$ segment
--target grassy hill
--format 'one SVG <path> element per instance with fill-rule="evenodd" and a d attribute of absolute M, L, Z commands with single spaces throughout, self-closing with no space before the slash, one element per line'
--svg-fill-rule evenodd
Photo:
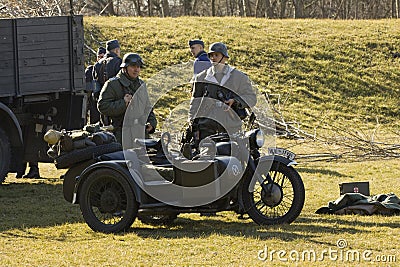
<path fill-rule="evenodd" d="M 287 120 L 297 120 L 307 126 L 316 126 L 322 118 L 329 122 L 338 121 L 342 124 L 373 123 L 378 119 L 380 123 L 394 126 L 399 125 L 400 59 L 392 55 L 400 50 L 400 29 L 396 20 L 358 21 L 306 20 L 272 20 L 249 18 L 158 18 L 84 17 L 86 44 L 96 49 L 100 42 L 115 38 L 121 40 L 123 53 L 138 52 L 143 56 L 148 66 L 142 76 L 146 79 L 170 66 L 192 60 L 186 41 L 195 38 L 202 38 L 207 46 L 213 42 L 221 41 L 227 44 L 231 58 L 230 64 L 246 72 L 255 83 L 270 94 L 280 94 L 281 100 L 286 100 L 282 110 Z M 181 92 L 172 100 L 160 102 L 158 106 L 158 114 L 163 116 L 167 113 L 163 109 L 189 97 L 189 92 Z"/>

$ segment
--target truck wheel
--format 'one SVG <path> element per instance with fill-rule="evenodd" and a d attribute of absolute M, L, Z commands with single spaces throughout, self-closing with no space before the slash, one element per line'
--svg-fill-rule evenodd
<path fill-rule="evenodd" d="M 9 170 L 11 154 L 11 148 L 8 136 L 6 134 L 3 129 L 0 128 L 0 184 L 4 181 L 6 176 L 7 176 Z"/>
<path fill-rule="evenodd" d="M 97 146 L 93 146 L 81 149 L 77 149 L 70 152 L 64 155 L 60 156 L 55 159 L 55 164 L 58 169 L 68 168 L 72 165 L 76 163 L 95 158 L 101 155 L 118 151 L 122 150 L 121 144 L 115 142 L 111 143 Z"/>

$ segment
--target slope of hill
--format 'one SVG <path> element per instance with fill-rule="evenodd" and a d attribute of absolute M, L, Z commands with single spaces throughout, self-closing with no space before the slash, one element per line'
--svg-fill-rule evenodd
<path fill-rule="evenodd" d="M 354 21 L 314 20 L 272 20 L 249 18 L 202 18 L 196 17 L 161 18 L 84 17 L 86 44 L 96 49 L 99 44 L 95 41 L 103 42 L 109 39 L 117 38 L 121 41 L 123 52 L 139 52 L 148 64 L 142 76 L 146 79 L 167 67 L 192 60 L 187 44 L 188 39 L 202 38 L 207 46 L 213 42 L 221 41 L 227 44 L 231 58 L 229 63 L 246 72 L 261 89 L 271 94 L 280 94 L 284 118 L 300 121 L 309 126 L 315 126 L 323 118 L 327 121 L 339 121 L 344 124 L 363 123 L 375 123 L 377 119 L 380 123 L 398 127 L 400 110 L 399 106 L 400 84 L 400 57 L 396 57 L 396 52 L 400 52 L 400 29 L 396 20 Z M 166 114 L 165 107 L 188 97 L 189 93 L 185 91 L 178 94 L 177 99 L 159 102 L 159 114 Z"/>

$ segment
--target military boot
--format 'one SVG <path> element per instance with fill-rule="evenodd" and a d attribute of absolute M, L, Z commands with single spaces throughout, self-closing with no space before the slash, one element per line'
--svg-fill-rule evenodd
<path fill-rule="evenodd" d="M 23 178 L 40 178 L 39 170 L 38 166 L 31 166 L 29 171 L 28 174 L 24 175 Z"/>

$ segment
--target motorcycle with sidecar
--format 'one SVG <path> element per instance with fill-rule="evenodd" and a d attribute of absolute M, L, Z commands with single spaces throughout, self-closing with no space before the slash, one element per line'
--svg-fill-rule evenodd
<path fill-rule="evenodd" d="M 170 149 L 171 135 L 166 131 L 159 140 L 147 139 L 136 139 L 134 148 L 101 155 L 72 165 L 64 176 L 63 189 L 65 199 L 74 204 L 79 204 L 84 219 L 90 228 L 96 231 L 107 233 L 115 233 L 129 230 L 136 218 L 145 223 L 164 225 L 172 224 L 180 213 L 211 213 L 223 211 L 233 211 L 240 215 L 247 214 L 255 222 L 260 225 L 288 224 L 294 221 L 302 211 L 305 198 L 304 183 L 295 168 L 294 154 L 282 148 L 271 148 L 266 155 L 261 155 L 260 150 L 264 144 L 264 133 L 258 127 L 249 131 L 232 134 L 220 133 L 209 136 L 200 143 L 197 153 L 193 153 L 190 141 L 184 141 L 181 150 Z"/>

